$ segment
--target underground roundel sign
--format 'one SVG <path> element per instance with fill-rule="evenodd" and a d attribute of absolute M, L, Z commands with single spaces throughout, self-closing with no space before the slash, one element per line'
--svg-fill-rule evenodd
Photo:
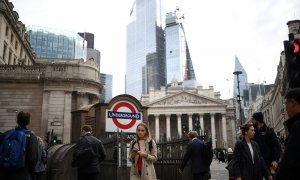
<path fill-rule="evenodd" d="M 135 132 L 136 130 L 136 125 L 141 122 L 142 122 L 142 113 L 138 111 L 137 107 L 133 104 L 131 102 L 122 100 L 123 101 L 119 101 L 114 104 L 113 105 L 111 109 L 106 110 L 106 132 L 116 132 L 119 127 L 119 131 L 130 132 Z"/>

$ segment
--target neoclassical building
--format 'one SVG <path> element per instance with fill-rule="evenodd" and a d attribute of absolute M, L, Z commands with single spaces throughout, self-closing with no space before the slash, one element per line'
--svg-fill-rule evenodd
<path fill-rule="evenodd" d="M 99 66 L 92 60 L 85 61 L 81 59 L 73 60 L 75 59 L 37 59 L 31 49 L 25 29 L 25 25 L 19 20 L 19 16 L 17 12 L 13 10 L 13 4 L 7 0 L 1 0 L 0 3 L 0 132 L 3 132 L 16 126 L 16 114 L 20 111 L 26 111 L 31 113 L 31 120 L 29 129 L 35 132 L 36 135 L 43 137 L 49 131 L 56 135 L 58 140 L 64 143 L 69 143 L 71 134 L 71 112 L 82 108 L 87 105 L 99 102 L 99 93 L 102 89 L 99 79 Z"/>
<path fill-rule="evenodd" d="M 211 85 L 208 89 L 204 89 L 200 86 L 193 88 L 184 87 L 174 80 L 169 88 L 162 87 L 159 91 L 150 90 L 150 93 L 142 96 L 141 102 L 143 105 L 148 107 L 148 121 L 151 134 L 156 140 L 165 139 L 171 139 L 181 137 L 191 130 L 195 130 L 195 125 L 196 121 L 200 121 L 200 134 L 206 134 L 213 140 L 213 147 L 225 148 L 228 147 L 233 147 L 235 140 L 235 123 L 234 108 L 232 103 L 220 99 L 220 92 L 215 92 Z"/>

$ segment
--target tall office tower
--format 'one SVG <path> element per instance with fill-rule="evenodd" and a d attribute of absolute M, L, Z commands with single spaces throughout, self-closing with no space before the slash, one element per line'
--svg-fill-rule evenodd
<path fill-rule="evenodd" d="M 239 79 L 240 83 L 239 81 L 240 95 L 243 96 L 244 96 L 244 90 L 248 90 L 248 85 L 247 74 L 245 70 L 241 64 L 238 58 L 237 57 L 236 55 L 235 57 L 235 66 L 234 71 L 241 71 L 242 73 L 243 74 L 239 74 Z M 238 76 L 234 76 L 234 80 L 233 95 L 234 98 L 237 97 L 238 93 L 237 84 L 238 86 L 237 77 Z"/>
<path fill-rule="evenodd" d="M 166 42 L 166 67 L 167 79 L 167 83 L 171 83 L 174 78 L 179 81 L 196 79 L 192 62 L 184 30 L 183 26 L 181 22 L 182 17 L 179 16 L 179 9 L 177 8 L 175 12 L 171 12 L 167 13 L 166 18 L 166 26 L 165 30 Z"/>
<path fill-rule="evenodd" d="M 157 89 L 161 86 L 165 86 L 165 68 L 164 45 L 164 37 L 161 19 L 162 9 L 161 0 L 135 0 L 130 12 L 130 21 L 127 27 L 127 46 L 126 69 L 126 93 L 140 99 L 142 94 L 147 94 L 150 87 Z"/>
<path fill-rule="evenodd" d="M 83 32 L 81 32 L 77 33 L 82 37 L 84 41 L 87 41 L 87 48 L 86 59 L 88 60 L 92 58 L 99 66 L 99 70 L 100 68 L 100 58 L 101 54 L 99 50 L 95 49 L 94 48 L 94 35 L 93 33 Z"/>
<path fill-rule="evenodd" d="M 241 71 L 242 73 L 238 75 L 239 77 L 239 86 L 242 110 L 242 120 L 243 124 L 245 122 L 245 118 L 243 117 L 249 117 L 247 116 L 248 112 L 249 102 L 247 99 L 249 98 L 243 98 L 249 96 L 249 89 L 247 77 L 247 74 L 245 70 L 241 64 L 236 55 L 235 57 L 235 66 L 234 71 Z M 233 98 L 237 98 L 238 92 L 238 84 L 237 75 L 234 75 L 234 81 L 233 94 Z M 240 118 L 239 108 L 238 106 L 240 105 L 236 105 L 236 113 L 238 116 L 236 117 Z"/>
<path fill-rule="evenodd" d="M 87 41 L 87 48 L 95 49 L 94 48 L 94 35 L 93 33 L 83 32 L 79 32 L 78 34 L 85 40 Z"/>
<path fill-rule="evenodd" d="M 103 86 L 103 89 L 101 95 L 101 102 L 105 102 L 110 100 L 111 98 L 112 100 L 112 87 L 113 79 L 112 75 L 101 73 L 100 74 L 100 82 Z"/>
<path fill-rule="evenodd" d="M 86 42 L 81 36 L 76 33 L 48 28 L 36 26 L 28 26 L 27 29 L 29 36 L 31 46 L 37 57 L 42 58 L 51 58 L 74 59 L 81 59 L 81 58 L 86 60 L 86 56 L 87 48 Z"/>

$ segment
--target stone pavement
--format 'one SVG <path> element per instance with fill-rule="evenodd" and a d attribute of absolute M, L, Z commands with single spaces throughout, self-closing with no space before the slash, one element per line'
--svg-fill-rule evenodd
<path fill-rule="evenodd" d="M 228 164 L 226 163 L 222 163 L 220 162 L 219 164 L 217 160 L 213 160 L 213 161 L 210 168 L 211 170 L 211 176 L 212 176 L 211 180 L 228 180 L 228 172 L 226 168 L 224 167 Z"/>

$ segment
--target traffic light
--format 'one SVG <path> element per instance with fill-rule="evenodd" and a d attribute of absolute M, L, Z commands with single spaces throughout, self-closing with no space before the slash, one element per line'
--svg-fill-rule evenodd
<path fill-rule="evenodd" d="M 49 145 L 50 139 L 50 132 L 48 131 L 45 136 L 45 140 L 47 144 L 48 143 Z"/>
<path fill-rule="evenodd" d="M 284 46 L 286 59 L 287 73 L 289 83 L 289 87 L 292 88 L 300 87 L 300 38 L 298 38 L 294 39 L 294 35 L 293 34 L 289 34 L 289 41 L 284 41 Z"/>
<path fill-rule="evenodd" d="M 52 144 L 54 145 L 58 143 L 57 135 L 53 135 L 53 143 Z"/>

